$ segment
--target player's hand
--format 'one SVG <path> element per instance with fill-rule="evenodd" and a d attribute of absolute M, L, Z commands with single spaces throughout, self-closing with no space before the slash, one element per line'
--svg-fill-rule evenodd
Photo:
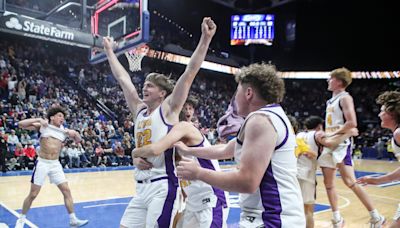
<path fill-rule="evenodd" d="M 151 163 L 146 160 L 142 158 L 133 158 L 133 164 L 140 170 L 148 170 L 152 168 L 153 167 L 152 163 Z"/>
<path fill-rule="evenodd" d="M 204 19 L 203 17 L 203 21 L 201 26 L 202 30 L 202 34 L 203 34 L 209 37 L 213 37 L 216 31 L 217 27 L 213 20 L 209 17 L 205 17 Z"/>
<path fill-rule="evenodd" d="M 198 163 L 191 159 L 184 157 L 183 156 L 177 167 L 177 174 L 178 178 L 186 180 L 194 180 L 198 179 L 198 178 L 201 168 Z"/>
<path fill-rule="evenodd" d="M 103 43 L 105 52 L 106 51 L 113 51 L 117 46 L 117 44 L 112 37 L 110 37 L 106 36 L 108 37 L 103 37 Z"/>
<path fill-rule="evenodd" d="M 173 145 L 178 151 L 181 155 L 193 155 L 190 152 L 190 147 L 187 146 L 181 141 L 174 143 L 174 145 Z"/>
<path fill-rule="evenodd" d="M 42 119 L 41 117 L 40 122 L 41 127 L 45 127 L 44 128 L 48 127 L 48 123 L 49 123 L 47 119 Z"/>
<path fill-rule="evenodd" d="M 70 138 L 73 139 L 76 144 L 79 144 L 81 142 L 81 138 L 78 132 L 74 130 L 68 129 L 66 129 L 64 130 L 66 135 Z"/>
<path fill-rule="evenodd" d="M 351 128 L 349 132 L 351 136 L 358 136 L 359 134 L 359 132 L 357 128 L 352 128 L 352 130 Z"/>
<path fill-rule="evenodd" d="M 374 185 L 380 184 L 379 180 L 375 177 L 365 176 L 363 177 L 361 177 L 357 179 L 357 182 L 358 184 L 367 185 L 367 184 Z"/>

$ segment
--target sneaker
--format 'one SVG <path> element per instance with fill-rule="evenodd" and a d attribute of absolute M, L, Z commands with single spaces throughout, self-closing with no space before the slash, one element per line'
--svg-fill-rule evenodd
<path fill-rule="evenodd" d="M 400 204 L 399 204 L 395 214 L 393 218 L 394 221 L 395 219 L 395 221 L 399 219 L 400 217 Z"/>
<path fill-rule="evenodd" d="M 73 221 L 70 221 L 70 227 L 80 227 L 85 225 L 88 224 L 89 220 L 83 220 L 77 219 Z"/>
<path fill-rule="evenodd" d="M 340 219 L 341 220 L 336 220 L 336 221 L 332 219 L 332 222 L 333 228 L 343 228 L 345 223 L 344 219 L 343 218 L 342 216 Z"/>
<path fill-rule="evenodd" d="M 385 225 L 386 220 L 384 216 L 380 215 L 379 219 L 375 220 L 371 218 L 370 223 L 370 227 L 373 228 L 379 228 L 383 227 L 384 223 Z"/>
<path fill-rule="evenodd" d="M 15 228 L 23 228 L 25 223 L 25 219 L 22 219 L 20 218 L 16 221 Z"/>

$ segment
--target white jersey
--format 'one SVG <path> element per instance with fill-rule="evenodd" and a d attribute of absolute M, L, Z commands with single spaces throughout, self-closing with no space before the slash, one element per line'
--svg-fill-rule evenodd
<path fill-rule="evenodd" d="M 240 164 L 242 145 L 244 138 L 244 129 L 247 121 L 253 114 L 257 113 L 267 115 L 277 132 L 278 136 L 276 146 L 267 169 L 261 182 L 258 190 L 252 194 L 240 194 L 240 204 L 242 212 L 257 213 L 262 213 L 262 217 L 265 227 L 305 227 L 305 223 L 303 203 L 300 187 L 296 176 L 297 172 L 297 161 L 295 154 L 296 141 L 294 132 L 289 120 L 280 105 L 269 105 L 249 114 L 241 128 L 238 135 L 235 147 L 235 161 Z M 259 153 L 263 153 L 261 147 Z"/>
<path fill-rule="evenodd" d="M 66 132 L 65 134 L 65 129 L 62 125 L 59 127 L 50 124 L 46 127 L 41 126 L 39 132 L 41 133 L 40 137 L 50 137 L 55 138 L 61 141 L 62 142 L 64 142 L 67 137 Z"/>
<path fill-rule="evenodd" d="M 146 114 L 147 109 L 146 108 L 139 111 L 136 118 L 134 130 L 136 148 L 140 148 L 140 147 L 154 143 L 165 137 L 172 127 L 173 126 L 166 123 L 162 112 L 161 106 L 160 104 L 148 117 Z M 135 169 L 135 177 L 137 181 L 145 180 L 150 179 L 167 176 L 177 183 L 174 160 L 174 153 L 172 149 L 168 149 L 158 156 L 146 158 L 154 166 L 149 170 L 143 170 Z"/>
<path fill-rule="evenodd" d="M 223 208 L 227 208 L 227 192 L 220 189 L 214 187 L 202 181 L 196 180 L 190 181 L 181 181 L 181 186 L 185 192 L 187 196 L 187 198 L 185 210 L 195 211 L 199 211 L 208 208 L 212 208 L 220 204 Z M 199 163 L 201 167 L 213 170 L 220 171 L 220 167 L 217 160 L 213 160 L 203 159 L 192 156 L 187 156 L 195 160 Z M 190 147 L 206 147 L 211 146 L 209 142 L 203 135 L 203 141 L 198 145 Z"/>
<path fill-rule="evenodd" d="M 342 126 L 343 126 L 346 121 L 340 103 L 340 99 L 345 96 L 346 96 L 350 95 L 346 92 L 344 91 L 336 95 L 327 101 L 326 113 L 325 122 L 325 129 L 326 133 L 331 133 L 337 130 Z M 344 143 L 338 144 L 343 146 L 345 145 L 349 145 L 351 140 L 347 140 Z"/>
<path fill-rule="evenodd" d="M 315 157 L 315 159 L 311 159 L 303 155 L 300 155 L 297 160 L 297 169 L 298 171 L 297 176 L 298 178 L 309 182 L 314 183 L 316 182 L 316 177 L 317 161 Z M 299 132 L 296 137 L 299 138 L 303 139 L 306 144 L 310 147 L 310 150 L 319 153 L 320 148 L 317 143 L 315 139 L 315 135 L 316 131 L 312 129 L 312 131 L 303 132 Z"/>

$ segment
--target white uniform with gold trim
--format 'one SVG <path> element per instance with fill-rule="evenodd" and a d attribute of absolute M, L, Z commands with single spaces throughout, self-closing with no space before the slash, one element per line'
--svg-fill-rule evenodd
<path fill-rule="evenodd" d="M 136 189 L 137 194 L 131 201 L 126 209 L 121 221 L 121 225 L 128 227 L 167 227 L 172 227 L 174 217 L 177 211 L 177 193 L 178 181 L 176 174 L 174 160 L 174 151 L 169 149 L 160 155 L 155 157 L 147 158 L 147 161 L 151 162 L 154 167 L 149 170 L 143 170 L 135 169 Z M 160 105 L 150 115 L 146 115 L 147 109 L 143 109 L 138 112 L 135 124 L 135 140 L 137 148 L 156 142 L 168 134 L 173 125 L 167 124 Z"/>
<path fill-rule="evenodd" d="M 304 204 L 314 204 L 316 199 L 315 200 L 316 194 L 316 176 L 317 162 L 316 158 L 312 159 L 304 155 L 299 155 L 297 162 L 297 176 L 302 192 L 303 200 Z M 296 137 L 302 139 L 309 146 L 311 151 L 318 153 L 319 151 L 319 147 L 315 140 L 315 136 L 316 130 L 304 132 L 299 132 Z"/>
<path fill-rule="evenodd" d="M 352 141 L 350 137 L 343 142 L 338 145 L 334 150 L 324 147 L 321 155 L 318 160 L 318 163 L 321 167 L 336 168 L 336 165 L 343 162 L 345 165 L 352 166 L 351 153 L 352 155 Z M 326 115 L 325 122 L 325 130 L 327 134 L 331 133 L 339 129 L 346 121 L 340 103 L 340 99 L 344 97 L 350 95 L 344 91 L 333 97 L 327 101 Z"/>

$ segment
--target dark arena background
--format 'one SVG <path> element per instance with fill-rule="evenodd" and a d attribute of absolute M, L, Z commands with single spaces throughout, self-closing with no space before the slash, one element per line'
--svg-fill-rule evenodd
<path fill-rule="evenodd" d="M 353 158 L 356 177 L 371 175 L 379 177 L 397 168 L 398 164 L 387 149 L 394 133 L 380 126 L 379 107 L 375 100 L 383 91 L 400 91 L 399 39 L 398 34 L 400 19 L 393 1 L 275 0 L 102 0 L 0 0 L 0 136 L 1 142 L 0 177 L 0 227 L 14 227 L 29 189 L 36 160 L 40 151 L 38 132 L 18 128 L 18 122 L 28 118 L 45 117 L 46 110 L 54 104 L 59 104 L 67 110 L 65 127 L 78 131 L 83 139 L 79 145 L 67 140 L 61 150 L 59 160 L 65 172 L 74 198 L 76 214 L 90 221 L 85 227 L 119 227 L 120 220 L 129 201 L 136 195 L 134 173 L 136 169 L 132 162 L 131 152 L 135 148 L 134 123 L 120 86 L 113 76 L 103 48 L 102 37 L 112 36 L 117 43 L 115 51 L 120 61 L 128 72 L 140 96 L 145 77 L 150 72 L 158 72 L 176 79 L 182 74 L 201 36 L 201 23 L 204 17 L 211 17 L 218 29 L 210 45 L 204 62 L 190 89 L 190 94 L 198 99 L 195 115 L 199 122 L 199 128 L 212 144 L 226 143 L 228 139 L 220 135 L 218 121 L 225 114 L 237 86 L 233 76 L 242 66 L 262 62 L 274 64 L 285 83 L 286 93 L 281 107 L 300 122 L 313 115 L 325 117 L 326 102 L 332 95 L 327 89 L 329 74 L 334 68 L 345 67 L 352 71 L 353 82 L 347 89 L 354 99 L 359 135 L 354 137 Z M 46 181 L 27 216 L 25 227 L 68 227 L 68 219 L 62 195 L 57 188 Z M 346 219 L 346 227 L 368 227 L 369 215 L 352 191 L 344 185 L 338 172 L 336 179 L 340 210 Z M 365 187 L 376 208 L 389 222 L 396 210 L 400 193 L 399 181 Z M 317 169 L 317 198 L 314 211 L 315 227 L 331 227 L 331 209 L 326 193 L 320 168 Z M 239 227 L 240 210 L 238 193 L 230 192 L 228 227 Z M 236 169 L 235 159 L 219 160 L 224 172 Z"/>

